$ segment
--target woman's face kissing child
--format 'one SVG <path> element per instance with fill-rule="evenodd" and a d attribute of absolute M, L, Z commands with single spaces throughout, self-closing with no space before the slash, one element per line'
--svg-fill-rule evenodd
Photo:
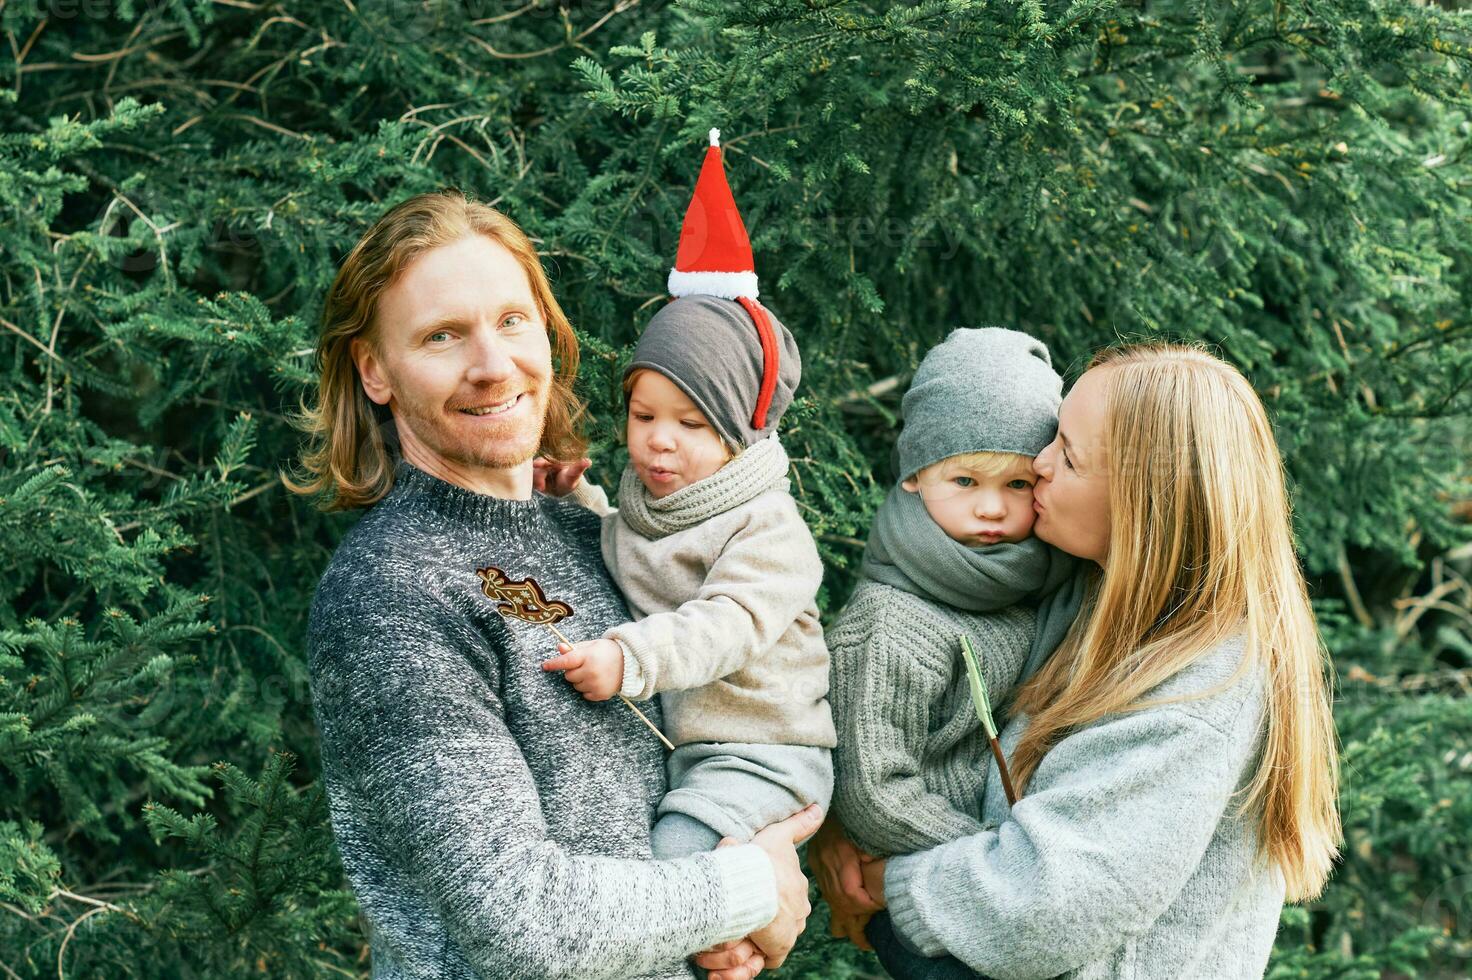
<path fill-rule="evenodd" d="M 951 457 L 928 466 L 900 484 L 904 490 L 920 494 L 930 517 L 952 539 L 972 547 L 984 546 L 1003 542 L 1016 543 L 1029 536 L 1034 523 L 1033 488 L 1036 478 L 1029 457 L 998 453 L 971 453 Z"/>
<path fill-rule="evenodd" d="M 730 452 L 702 412 L 681 389 L 659 372 L 645 369 L 634 374 L 630 388 L 627 419 L 627 442 L 631 463 L 642 483 L 657 500 L 715 473 L 731 458 Z"/>

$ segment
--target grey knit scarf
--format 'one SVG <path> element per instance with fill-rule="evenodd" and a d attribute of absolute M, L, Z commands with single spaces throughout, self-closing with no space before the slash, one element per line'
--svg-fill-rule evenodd
<path fill-rule="evenodd" d="M 621 477 L 618 502 L 621 517 L 637 533 L 649 539 L 657 539 L 697 525 L 710 518 L 745 503 L 770 490 L 788 490 L 789 459 L 777 436 L 773 434 L 749 446 L 710 476 L 682 488 L 657 500 L 643 484 L 632 466 L 626 467 Z"/>
<path fill-rule="evenodd" d="M 1072 578 L 1078 560 L 1032 536 L 1019 542 L 972 547 L 951 539 L 929 515 L 919 494 L 906 491 L 897 483 L 874 517 L 860 572 L 872 580 L 970 612 L 987 613 L 1026 601 L 1035 602 Z"/>

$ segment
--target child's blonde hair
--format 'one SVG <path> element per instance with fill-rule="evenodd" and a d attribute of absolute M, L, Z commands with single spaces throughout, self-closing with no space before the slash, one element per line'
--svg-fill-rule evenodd
<path fill-rule="evenodd" d="M 1022 469 L 1032 474 L 1033 457 L 1022 454 L 1006 452 L 978 451 L 953 455 L 926 466 L 913 476 L 918 482 L 923 484 L 944 479 L 944 474 L 960 469 L 966 469 L 980 476 L 999 477 Z"/>

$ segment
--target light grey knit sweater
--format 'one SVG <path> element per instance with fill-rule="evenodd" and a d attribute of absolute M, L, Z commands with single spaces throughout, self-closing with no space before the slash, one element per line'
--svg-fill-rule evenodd
<path fill-rule="evenodd" d="M 980 661 L 995 706 L 1007 698 L 1028 655 L 1036 619 L 1036 610 L 1021 604 L 992 613 L 969 613 L 878 582 L 864 580 L 826 633 L 832 660 L 832 703 L 837 733 L 834 810 L 853 841 L 868 853 L 884 856 L 920 851 L 981 831 L 981 792 L 991 756 L 973 706 L 959 644 L 962 634 L 969 636 Z"/>
<path fill-rule="evenodd" d="M 898 934 L 928 956 L 950 953 L 995 980 L 1064 977 L 1079 979 L 1261 978 L 1265 970 L 1286 892 L 1279 868 L 1257 860 L 1257 817 L 1240 813 L 1228 797 L 1251 780 L 1259 756 L 1264 722 L 1264 670 L 1254 665 L 1225 690 L 1206 698 L 1107 717 L 1061 740 L 1047 753 L 1015 808 L 1007 806 L 993 762 L 982 818 L 996 827 L 926 851 L 888 861 L 884 894 Z M 1230 679 L 1244 659 L 1241 638 L 1225 642 L 1150 693 L 1146 700 L 1205 691 Z M 1000 740 L 1009 758 L 1028 723 L 1024 714 L 1009 722 Z"/>
<path fill-rule="evenodd" d="M 401 462 L 393 489 L 344 537 L 318 587 L 309 622 L 310 671 L 325 785 L 341 861 L 368 923 L 375 979 L 528 980 L 535 978 L 691 978 L 686 956 L 769 923 L 778 909 L 771 861 L 750 844 L 673 861 L 652 861 L 649 836 L 656 806 L 667 788 L 663 748 L 621 701 L 586 702 L 564 678 L 539 666 L 557 652 L 546 627 L 502 618 L 483 592 L 477 569 L 496 565 L 515 579 L 533 575 L 551 599 L 567 601 L 575 612 L 558 626 L 574 641 L 596 637 L 629 616 L 599 558 L 597 517 L 573 504 L 537 495 L 529 500 L 503 500 L 461 489 Z"/>

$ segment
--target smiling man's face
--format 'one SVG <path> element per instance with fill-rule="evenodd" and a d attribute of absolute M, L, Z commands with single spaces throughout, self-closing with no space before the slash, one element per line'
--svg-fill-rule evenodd
<path fill-rule="evenodd" d="M 392 408 L 404 457 L 422 470 L 463 485 L 500 486 L 507 472 L 529 466 L 541 442 L 552 377 L 551 350 L 547 327 L 524 269 L 509 250 L 491 238 L 473 234 L 419 255 L 378 299 L 375 343 L 359 337 L 353 341 L 353 355 L 366 393 L 374 402 Z"/>

